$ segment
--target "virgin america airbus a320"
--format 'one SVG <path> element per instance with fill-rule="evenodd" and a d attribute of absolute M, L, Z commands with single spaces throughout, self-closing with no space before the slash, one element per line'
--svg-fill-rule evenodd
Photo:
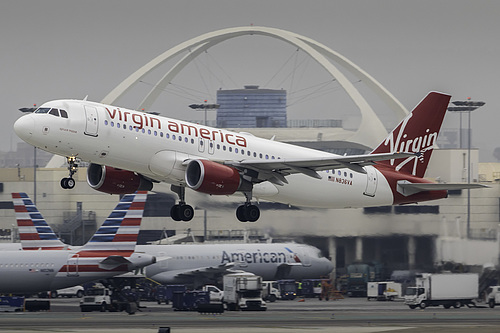
<path fill-rule="evenodd" d="M 185 188 L 213 195 L 229 195 L 242 192 L 247 200 L 235 210 L 239 221 L 256 221 L 260 216 L 260 209 L 250 201 L 254 198 L 304 207 L 329 208 L 362 207 L 404 204 L 446 198 L 448 189 L 469 188 L 477 185 L 433 183 L 423 178 L 450 99 L 449 95 L 431 91 L 418 105 L 369 155 L 342 156 L 256 137 L 246 133 L 238 133 L 85 100 L 56 100 L 45 103 L 32 113 L 23 116 L 14 123 L 15 133 L 27 143 L 46 151 L 67 157 L 69 165 L 69 177 L 61 179 L 61 187 L 72 189 L 76 183 L 72 177 L 77 168 L 76 159 L 90 162 L 87 173 L 88 184 L 94 189 L 111 194 L 125 194 L 152 189 L 153 183 L 168 182 L 180 201 L 170 209 L 173 220 L 190 221 L 194 215 L 194 210 L 186 201 Z"/>

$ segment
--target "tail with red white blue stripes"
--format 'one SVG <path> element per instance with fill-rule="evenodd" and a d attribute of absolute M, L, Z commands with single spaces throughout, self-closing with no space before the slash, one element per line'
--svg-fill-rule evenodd
<path fill-rule="evenodd" d="M 21 244 L 23 250 L 60 250 L 67 249 L 68 245 L 64 244 L 57 236 L 38 210 L 27 194 L 22 192 L 20 193 L 12 193 L 12 196 L 14 207 L 19 233 Z"/>
<path fill-rule="evenodd" d="M 82 247 L 79 252 L 91 251 L 92 252 L 107 251 L 111 250 L 122 253 L 130 253 L 134 252 L 139 232 L 141 222 L 147 197 L 147 191 L 137 191 L 136 193 L 124 195 L 118 204 L 87 244 Z"/>

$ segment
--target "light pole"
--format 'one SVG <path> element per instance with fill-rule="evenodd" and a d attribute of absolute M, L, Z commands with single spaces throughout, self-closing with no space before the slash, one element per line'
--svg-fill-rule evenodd
<path fill-rule="evenodd" d="M 218 104 L 207 104 L 207 100 L 204 100 L 204 104 L 193 104 L 189 105 L 190 108 L 194 110 L 204 110 L 204 125 L 207 126 L 207 110 L 215 110 L 219 108 L 221 106 Z M 204 241 L 208 240 L 207 239 L 207 212 L 205 208 L 204 210 Z"/>
<path fill-rule="evenodd" d="M 468 120 L 467 143 L 467 147 L 468 151 L 467 156 L 467 183 L 470 184 L 471 180 L 471 156 L 470 158 L 471 150 L 471 112 L 486 104 L 485 102 L 479 101 L 472 101 L 470 97 L 465 101 L 453 101 L 452 103 L 456 107 L 448 107 L 448 111 L 456 112 L 460 112 L 460 148 L 462 148 L 461 127 L 462 127 L 461 116 L 462 112 L 468 112 Z M 466 229 L 467 239 L 471 239 L 470 224 L 470 187 L 467 190 L 467 222 Z"/>
<path fill-rule="evenodd" d="M 204 104 L 193 104 L 189 105 L 190 108 L 196 110 L 204 110 L 204 125 L 207 126 L 207 110 L 215 110 L 219 108 L 221 106 L 218 104 L 207 104 L 207 99 L 206 101 L 205 99 Z"/>

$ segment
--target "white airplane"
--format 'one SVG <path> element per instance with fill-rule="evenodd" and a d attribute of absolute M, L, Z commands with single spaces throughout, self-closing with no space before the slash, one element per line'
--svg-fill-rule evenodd
<path fill-rule="evenodd" d="M 43 224 L 39 228 L 35 221 L 39 220 L 39 213 L 23 209 L 24 205 L 16 205 L 16 217 L 24 222 L 24 227 L 33 229 L 31 233 L 23 232 L 24 242 L 28 242 L 30 248 L 47 249 L 52 250 L 10 250 L 0 251 L 0 293 L 29 293 L 60 289 L 114 276 L 144 267 L 155 262 L 156 258 L 147 254 L 136 252 L 135 248 L 147 193 L 138 193 L 124 196 L 117 207 L 87 244 L 74 250 L 55 246 L 57 240 L 47 233 Z M 40 231 L 42 236 L 38 237 Z M 44 239 L 47 234 L 48 238 Z"/>
<path fill-rule="evenodd" d="M 239 221 L 256 221 L 260 216 L 260 209 L 250 201 L 255 197 L 275 202 L 305 207 L 330 208 L 363 207 L 412 203 L 447 197 L 447 189 L 470 188 L 478 185 L 456 184 L 437 184 L 423 178 L 450 99 L 449 95 L 431 91 L 420 103 L 389 135 L 372 153 L 365 155 L 343 156 L 260 138 L 247 133 L 238 133 L 85 100 L 58 100 L 45 103 L 32 113 L 23 116 L 14 123 L 14 130 L 21 139 L 43 150 L 67 157 L 69 165 L 69 177 L 61 180 L 62 188 L 73 188 L 75 184 L 72 176 L 77 170 L 77 159 L 90 162 L 87 175 L 88 184 L 94 189 L 111 194 L 131 193 L 137 190 L 150 190 L 155 182 L 167 182 L 179 197 L 179 203 L 171 208 L 171 217 L 175 220 L 190 221 L 195 211 L 185 200 L 185 188 L 213 195 L 230 195 L 240 191 L 246 196 L 246 202 L 235 211 Z"/>
<path fill-rule="evenodd" d="M 241 244 L 196 244 L 174 245 L 136 245 L 136 252 L 149 254 L 158 259 L 156 263 L 145 268 L 145 276 L 163 284 L 192 284 L 197 286 L 209 283 L 214 283 L 225 274 L 243 271 L 250 272 L 261 276 L 266 280 L 319 278 L 332 272 L 333 266 L 330 260 L 322 256 L 320 250 L 312 246 L 294 243 L 245 243 Z M 59 240 L 56 235 L 26 193 L 12 193 L 13 200 L 21 243 L 13 243 L 14 247 L 25 250 L 75 250 L 77 247 L 71 247 Z"/>
<path fill-rule="evenodd" d="M 294 243 L 246 243 L 242 244 L 206 244 L 172 245 L 150 245 L 140 246 L 140 249 L 159 258 L 158 262 L 145 268 L 145 273 L 147 277 L 164 284 L 189 284 L 197 286 L 209 283 L 215 283 L 225 274 L 243 271 L 252 273 L 261 276 L 264 280 L 293 279 L 297 280 L 322 277 L 327 275 L 332 271 L 333 266 L 330 260 L 322 256 L 320 250 L 312 246 Z"/>

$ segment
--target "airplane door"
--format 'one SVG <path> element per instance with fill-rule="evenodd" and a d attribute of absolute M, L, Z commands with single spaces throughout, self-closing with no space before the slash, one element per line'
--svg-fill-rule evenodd
<path fill-rule="evenodd" d="M 203 138 L 199 138 L 198 143 L 198 148 L 199 152 L 204 152 L 205 150 L 205 140 Z"/>
<path fill-rule="evenodd" d="M 213 141 L 211 140 L 209 140 L 208 152 L 213 155 L 215 150 L 215 145 Z"/>
<path fill-rule="evenodd" d="M 79 276 L 78 261 L 79 263 L 79 254 L 74 254 L 76 255 L 70 255 L 70 257 L 68 257 L 66 268 L 67 274 L 68 277 L 72 277 Z"/>
<path fill-rule="evenodd" d="M 98 115 L 97 108 L 90 106 L 84 106 L 86 118 L 86 123 L 85 134 L 91 136 L 97 136 L 98 134 Z"/>
<path fill-rule="evenodd" d="M 311 259 L 307 252 L 306 253 L 305 249 L 301 249 L 300 252 L 300 256 L 299 258 L 303 266 L 307 267 L 311 266 Z"/>
<path fill-rule="evenodd" d="M 366 167 L 365 169 L 367 172 L 367 183 L 366 188 L 363 194 L 372 197 L 374 197 L 376 192 L 378 181 L 377 176 L 376 169 L 372 167 Z"/>

